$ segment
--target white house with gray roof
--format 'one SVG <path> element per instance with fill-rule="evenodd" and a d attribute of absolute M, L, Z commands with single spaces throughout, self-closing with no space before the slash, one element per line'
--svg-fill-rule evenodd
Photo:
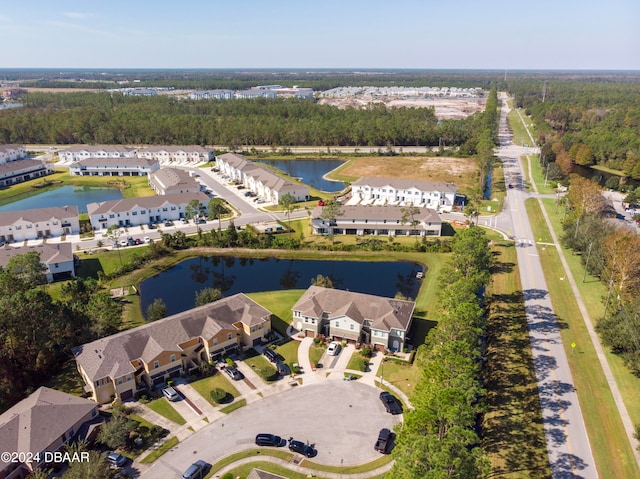
<path fill-rule="evenodd" d="M 18 461 L 8 461 L 4 454 L 0 457 L 0 476 L 4 479 L 22 479 L 38 468 L 46 466 L 43 462 L 29 462 L 22 460 L 30 454 L 34 456 L 39 453 L 41 458 L 45 458 L 45 452 L 53 453 L 60 450 L 72 441 L 88 438 L 101 420 L 97 404 L 93 401 L 41 386 L 39 389 L 0 415 L 0 450 L 18 454 Z"/>
<path fill-rule="evenodd" d="M 386 204 L 406 206 L 410 205 L 433 209 L 439 212 L 450 212 L 455 202 L 457 189 L 456 185 L 448 183 L 435 182 L 407 179 L 363 177 L 352 183 L 352 198 L 351 203 L 382 205 Z"/>
<path fill-rule="evenodd" d="M 11 242 L 18 242 L 26 240 L 33 240 L 41 238 L 54 237 L 71 234 L 80 234 L 80 229 L 78 215 L 78 208 L 74 206 L 64 206 L 62 207 L 52 207 L 4 212 L 0 212 L 0 241 Z"/>
<path fill-rule="evenodd" d="M 267 201 L 277 203 L 285 194 L 291 194 L 298 201 L 304 201 L 309 199 L 309 188 L 305 185 L 292 182 L 280 176 L 265 166 L 249 161 L 242 155 L 231 153 L 226 153 L 216 158 L 216 164 L 223 174 L 227 175 L 231 180 L 240 182 L 248 189 Z"/>
<path fill-rule="evenodd" d="M 194 199 L 199 201 L 202 211 L 206 209 L 210 198 L 202 192 L 197 192 L 134 198 L 128 198 L 87 204 L 87 209 L 91 225 L 94 230 L 105 230 L 114 225 L 120 227 L 127 227 L 167 221 L 173 221 L 184 219 L 187 205 Z"/>
<path fill-rule="evenodd" d="M 194 166 L 201 163 L 206 163 L 215 159 L 213 148 L 208 148 L 197 145 L 186 145 L 184 146 L 150 146 L 143 148 L 138 151 L 138 157 L 156 160 L 165 165 L 178 164 Z"/>
<path fill-rule="evenodd" d="M 86 389 L 99 404 L 109 402 L 116 398 L 123 400 L 132 399 L 136 393 L 162 384 L 172 377 L 178 377 L 203 362 L 207 362 L 229 352 L 258 345 L 263 342 L 271 330 L 271 312 L 240 292 L 233 296 L 91 342 L 73 349 L 78 371 L 86 384 Z"/>
<path fill-rule="evenodd" d="M 53 282 L 57 280 L 67 279 L 75 277 L 75 262 L 71 243 L 44 243 L 36 245 L 13 247 L 8 245 L 0 249 L 0 266 L 6 267 L 10 259 L 15 256 L 32 252 L 39 253 L 41 263 L 44 264 L 47 269 L 45 273 L 48 282 Z"/>
<path fill-rule="evenodd" d="M 70 174 L 73 176 L 147 176 L 161 167 L 157 160 L 136 157 L 132 158 L 126 157 L 122 158 L 102 157 L 92 157 L 72 163 L 69 167 Z"/>
<path fill-rule="evenodd" d="M 389 205 L 383 206 L 344 205 L 340 207 L 341 213 L 336 219 L 326 219 L 322 217 L 324 206 L 318 206 L 312 210 L 311 223 L 313 233 L 320 235 L 338 234 L 363 236 L 364 235 L 391 236 L 441 236 L 442 221 L 433 209 L 423 208 L 411 215 L 410 208 Z"/>
<path fill-rule="evenodd" d="M 52 173 L 52 170 L 48 163 L 38 159 L 19 159 L 0 164 L 0 186 L 6 186 L 46 176 Z"/>
<path fill-rule="evenodd" d="M 176 168 L 163 168 L 153 172 L 149 176 L 149 183 L 152 188 L 158 195 L 162 195 L 186 193 L 196 193 L 201 191 L 200 183 L 186 171 Z"/>
<path fill-rule="evenodd" d="M 372 345 L 375 349 L 399 351 L 404 349 L 411 324 L 415 303 L 411 301 L 400 300 L 342 290 L 311 286 L 292 307 L 294 327 L 307 336 L 323 335 L 334 340 L 343 340 Z"/>
<path fill-rule="evenodd" d="M 5 144 L 0 146 L 0 164 L 4 164 L 8 162 L 26 158 L 27 155 L 25 147 L 21 145 Z"/>
<path fill-rule="evenodd" d="M 58 155 L 61 162 L 67 163 L 71 163 L 92 158 L 135 158 L 136 156 L 137 149 L 116 145 L 101 145 L 97 146 L 89 145 L 75 145 L 63 150 L 59 150 Z"/>

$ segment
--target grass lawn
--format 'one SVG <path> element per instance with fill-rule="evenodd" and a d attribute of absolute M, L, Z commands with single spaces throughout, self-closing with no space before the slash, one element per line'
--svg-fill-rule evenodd
<path fill-rule="evenodd" d="M 420 369 L 416 364 L 400 364 L 393 361 L 384 361 L 380 366 L 377 372 L 377 376 L 383 379 L 385 383 L 389 383 L 398 388 L 409 397 L 413 394 L 416 384 L 422 378 L 422 373 Z"/>
<path fill-rule="evenodd" d="M 162 397 L 162 398 L 152 401 L 146 404 L 147 407 L 157 413 L 170 420 L 171 421 L 180 425 L 184 425 L 186 422 L 184 418 L 174 409 L 166 398 Z"/>
<path fill-rule="evenodd" d="M 548 243 L 552 243 L 553 241 L 542 212 L 538 204 L 537 199 L 533 198 L 530 198 L 525 201 L 525 205 L 534 236 L 537 242 Z"/>
<path fill-rule="evenodd" d="M 531 164 L 533 179 L 535 183 L 539 193 L 544 194 L 554 194 L 556 191 L 557 181 L 547 180 L 545 187 L 545 183 L 546 169 L 541 166 L 538 155 L 528 156 L 528 159 Z"/>
<path fill-rule="evenodd" d="M 160 447 L 148 454 L 145 458 L 140 461 L 142 463 L 148 464 L 152 463 L 179 443 L 178 437 L 173 436 L 163 443 Z"/>
<path fill-rule="evenodd" d="M 537 246 L 552 302 L 561 330 L 562 337 L 596 463 L 600 475 L 605 474 L 609 477 L 639 477 L 640 473 L 634 458 L 632 449 L 626 436 L 611 393 L 569 283 L 565 278 L 565 273 L 556 248 Z M 594 308 L 600 295 L 594 294 L 592 289 L 600 287 L 599 283 L 582 283 L 580 275 L 575 280 L 583 291 L 582 297 Z M 566 259 L 573 264 L 579 258 L 565 252 Z M 627 398 L 627 404 L 637 401 L 637 387 L 636 394 Z M 574 353 L 570 345 L 573 341 L 577 344 Z M 628 389 L 622 388 L 628 394 Z"/>
<path fill-rule="evenodd" d="M 233 402 L 233 403 L 220 409 L 220 413 L 221 412 L 225 414 L 229 414 L 237 409 L 238 409 L 246 405 L 246 401 L 245 399 L 241 399 L 241 400 Z"/>
<path fill-rule="evenodd" d="M 210 392 L 216 388 L 222 389 L 235 398 L 240 397 L 240 393 L 222 373 L 216 371 L 215 375 L 190 383 L 191 386 L 214 407 L 218 407 L 220 405 L 211 399 Z"/>
<path fill-rule="evenodd" d="M 84 383 L 77 369 L 75 359 L 69 358 L 63 365 L 54 376 L 51 377 L 44 385 L 47 387 L 65 392 L 77 396 L 82 396 L 84 393 Z"/>
<path fill-rule="evenodd" d="M 282 335 L 286 337 L 286 330 L 292 319 L 292 312 L 291 308 L 304 292 L 304 290 L 298 289 L 290 289 L 288 290 L 275 291 L 252 293 L 246 295 L 273 313 L 272 320 L 272 327 Z"/>
<path fill-rule="evenodd" d="M 297 341 L 291 340 L 286 343 L 276 348 L 277 353 L 284 358 L 285 363 L 290 364 L 294 363 L 298 363 L 298 350 L 300 343 Z"/>
<path fill-rule="evenodd" d="M 346 369 L 350 369 L 365 372 L 369 367 L 368 365 L 371 359 L 364 357 L 356 352 L 351 357 L 347 365 Z"/>
<path fill-rule="evenodd" d="M 316 366 L 319 362 L 326 349 L 324 346 L 319 346 L 314 344 L 310 346 L 309 353 L 309 358 L 312 365 L 316 364 Z"/>
<path fill-rule="evenodd" d="M 487 335 L 490 339 L 486 354 L 487 360 L 486 374 L 487 410 L 484 420 L 484 436 L 482 445 L 491 461 L 491 477 L 518 478 L 551 477 L 542 422 L 537 384 L 529 339 L 529 334 L 518 270 L 515 245 L 507 243 L 496 243 L 494 250 L 495 261 L 489 298 L 490 308 L 487 323 Z"/>
<path fill-rule="evenodd" d="M 369 472 L 392 461 L 392 455 L 382 455 L 373 461 L 364 464 L 340 467 L 342 466 L 333 466 L 318 464 L 308 459 L 304 459 L 300 466 L 322 472 L 336 473 L 348 475 L 349 474 L 357 474 Z"/>
<path fill-rule="evenodd" d="M 252 368 L 265 382 L 269 384 L 274 381 L 267 381 L 266 378 L 275 375 L 276 371 L 275 367 L 262 355 L 258 355 L 253 357 L 245 359 L 244 362 Z"/>

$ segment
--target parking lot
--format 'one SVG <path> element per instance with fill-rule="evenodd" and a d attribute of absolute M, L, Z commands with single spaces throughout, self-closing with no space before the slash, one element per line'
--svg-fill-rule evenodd
<path fill-rule="evenodd" d="M 380 390 L 356 381 L 321 381 L 323 382 L 291 390 L 285 394 L 277 394 L 248 405 L 198 431 L 159 459 L 150 469 L 143 474 L 143 478 L 158 478 L 177 477 L 198 458 L 213 464 L 222 457 L 234 452 L 255 447 L 254 440 L 257 433 L 274 433 L 286 439 L 292 438 L 314 445 L 319 454 L 312 461 L 330 465 L 354 465 L 369 462 L 381 456 L 373 449 L 380 428 L 392 428 L 402 417 L 387 414 L 379 398 Z"/>

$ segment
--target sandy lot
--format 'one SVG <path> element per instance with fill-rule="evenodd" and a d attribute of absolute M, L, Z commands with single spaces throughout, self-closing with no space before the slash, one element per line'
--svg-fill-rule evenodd
<path fill-rule="evenodd" d="M 395 157 L 361 157 L 354 159 L 349 165 L 340 169 L 339 174 L 356 179 L 362 177 L 372 177 L 401 178 L 452 183 L 456 183 L 460 189 L 475 183 L 475 177 L 477 170 L 476 162 L 472 159 L 466 158 L 397 156 Z"/>
<path fill-rule="evenodd" d="M 484 110 L 486 102 L 484 98 L 426 98 L 405 99 L 389 98 L 387 99 L 378 97 L 374 98 L 364 97 L 340 98 L 324 98 L 319 100 L 319 104 L 325 104 L 345 108 L 349 107 L 356 108 L 362 108 L 371 103 L 383 103 L 388 107 L 424 108 L 431 107 L 435 108 L 435 114 L 438 119 L 462 119 L 476 112 Z"/>

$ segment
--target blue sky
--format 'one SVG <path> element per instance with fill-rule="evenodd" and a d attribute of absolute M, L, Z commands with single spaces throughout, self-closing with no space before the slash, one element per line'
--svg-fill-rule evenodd
<path fill-rule="evenodd" d="M 355 68 L 561 69 L 611 69 L 640 70 L 640 0 L 541 0 L 537 1 L 469 0 L 322 0 L 173 0 L 17 0 L 4 3 L 0 12 L 1 67 L 10 68 Z"/>

